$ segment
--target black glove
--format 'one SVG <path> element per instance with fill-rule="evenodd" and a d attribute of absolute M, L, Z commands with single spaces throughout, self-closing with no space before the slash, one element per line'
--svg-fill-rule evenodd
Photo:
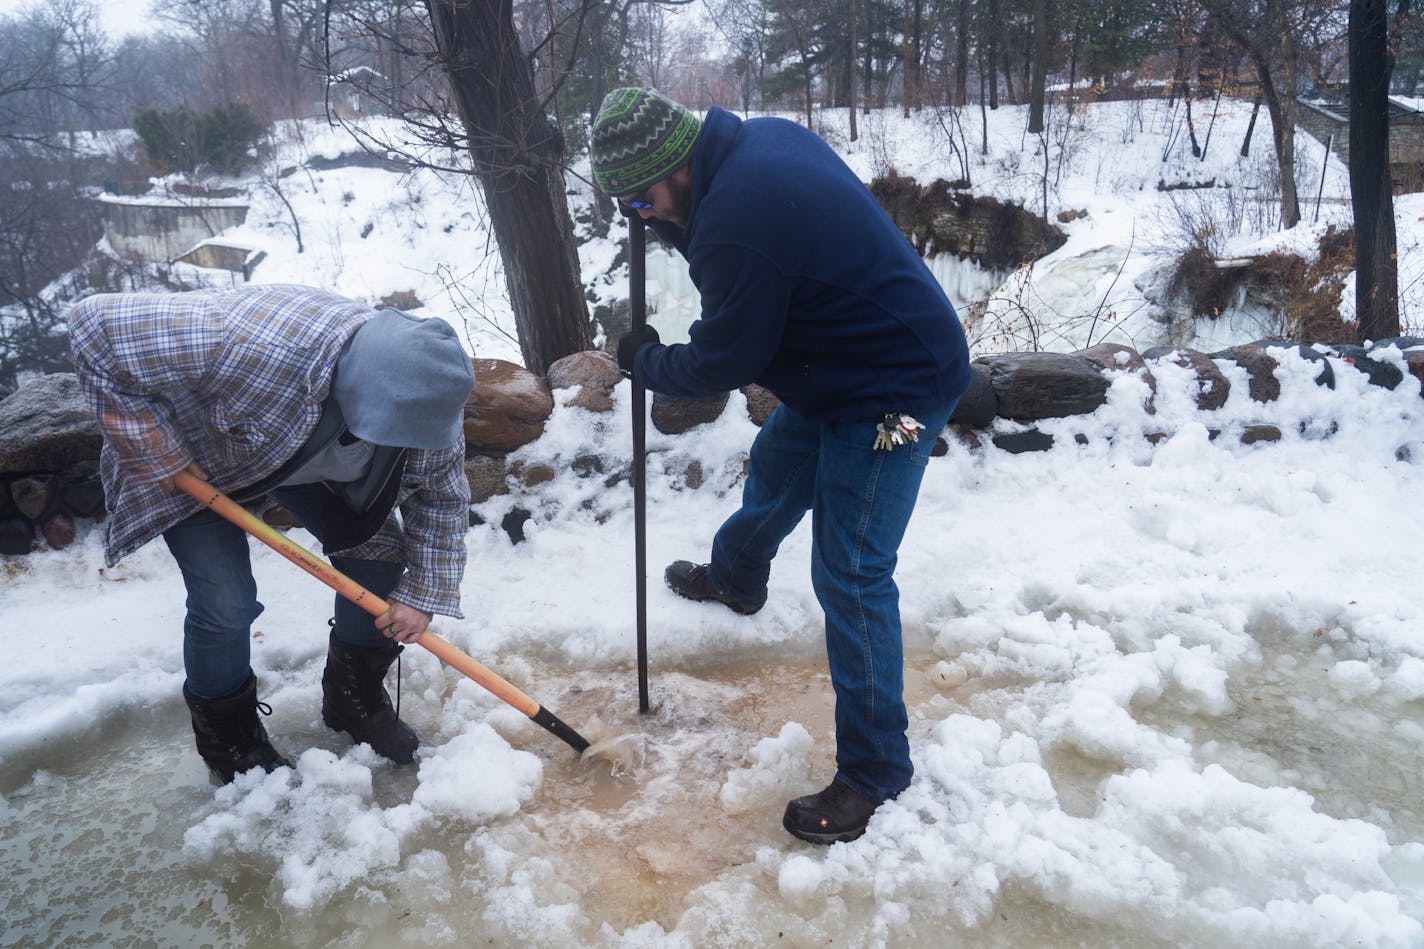
<path fill-rule="evenodd" d="M 645 325 L 624 334 L 619 339 L 617 349 L 617 359 L 620 370 L 625 377 L 630 379 L 633 377 L 634 361 L 636 354 L 644 345 L 659 343 L 660 339 L 658 333 L 650 326 Z"/>

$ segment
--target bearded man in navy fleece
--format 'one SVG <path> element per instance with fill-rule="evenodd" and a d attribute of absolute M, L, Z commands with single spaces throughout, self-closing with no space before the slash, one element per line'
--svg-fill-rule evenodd
<path fill-rule="evenodd" d="M 714 106 L 701 121 L 686 108 L 648 88 L 622 88 L 607 95 L 593 126 L 592 162 L 596 184 L 642 218 L 686 258 L 703 307 L 686 344 L 662 345 L 652 328 L 626 334 L 617 345 L 620 368 L 638 384 L 663 394 L 702 397 L 758 382 L 782 400 L 753 442 L 741 506 L 717 531 L 708 564 L 674 561 L 664 575 L 674 592 L 688 599 L 718 602 L 743 615 L 757 612 L 766 600 L 770 565 L 781 543 L 809 509 L 813 527 L 812 580 L 825 616 L 827 654 L 836 696 L 836 775 L 824 791 L 790 801 L 782 823 L 792 835 L 817 844 L 860 837 L 877 806 L 908 788 L 912 775 L 903 692 L 903 648 L 894 567 L 934 440 L 969 383 L 968 347 L 956 312 L 918 255 L 853 172 L 813 132 L 781 118 L 743 119 Z"/>

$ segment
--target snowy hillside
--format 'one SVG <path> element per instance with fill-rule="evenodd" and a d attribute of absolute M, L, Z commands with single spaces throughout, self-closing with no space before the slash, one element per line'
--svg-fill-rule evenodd
<path fill-rule="evenodd" d="M 1204 157 L 1193 157 L 1180 105 L 1151 101 L 1105 103 L 1049 113 L 1046 209 L 1051 220 L 1066 211 L 1080 216 L 1060 225 L 1069 239 L 1063 247 L 1017 273 L 990 273 L 944 255 L 930 263 L 968 322 L 976 353 L 1032 348 L 1067 352 L 1105 339 L 1138 347 L 1176 343 L 1207 351 L 1280 333 L 1278 316 L 1251 304 L 1230 308 L 1218 319 L 1168 326 L 1187 311 L 1165 291 L 1171 270 L 1197 228 L 1212 225 L 1211 244 L 1221 257 L 1243 257 L 1283 248 L 1311 258 L 1326 227 L 1349 227 L 1348 182 L 1344 168 L 1308 135 L 1297 136 L 1297 163 L 1305 222 L 1287 234 L 1278 230 L 1279 208 L 1263 184 L 1274 179 L 1267 121 L 1258 122 L 1249 158 L 1238 155 L 1250 117 L 1250 104 L 1224 100 L 1215 114 L 1198 104 L 1194 118 Z M 367 301 L 410 290 L 435 314 L 465 326 L 473 352 L 519 361 L 501 266 L 486 224 L 480 190 L 469 180 L 426 170 L 405 174 L 373 168 L 303 169 L 283 179 L 276 173 L 315 156 L 331 159 L 358 150 L 346 131 L 315 122 L 281 128 L 276 156 L 258 179 L 241 182 L 254 202 L 246 224 L 222 236 L 266 252 L 254 281 L 313 283 Z M 892 170 L 925 183 L 968 176 L 972 191 L 1043 212 L 1045 162 L 1035 137 L 1025 136 L 1022 107 L 989 112 L 987 137 L 976 110 L 953 117 L 928 112 L 905 119 L 895 109 L 858 117 L 859 139 L 850 143 L 845 111 L 819 113 L 820 131 L 866 182 Z M 677 340 L 698 309 L 681 260 L 654 247 L 649 264 L 650 297 L 659 314 L 653 320 L 666 339 Z M 1407 325 L 1424 301 L 1424 249 L 1420 248 L 1418 198 L 1397 201 L 1404 319 Z M 627 296 L 626 273 L 607 273 L 617 248 L 580 228 L 583 277 L 600 303 Z M 587 185 L 570 176 L 571 209 L 581 217 L 589 202 Z M 398 124 L 376 123 L 368 130 L 376 140 L 405 144 Z M 231 281 L 194 270 L 181 274 L 191 281 Z M 1339 305 L 1347 319 L 1353 308 L 1353 290 L 1347 286 Z M 299 226 L 304 252 L 296 253 Z"/>

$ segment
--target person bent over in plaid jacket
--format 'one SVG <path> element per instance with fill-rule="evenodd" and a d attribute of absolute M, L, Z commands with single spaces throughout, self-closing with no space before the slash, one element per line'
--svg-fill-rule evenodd
<path fill-rule="evenodd" d="M 373 621 L 364 610 L 337 596 L 323 681 L 323 720 L 397 763 L 412 762 L 419 738 L 393 711 L 383 676 L 405 644 L 416 642 L 435 612 L 459 618 L 459 586 L 465 567 L 469 490 L 464 473 L 463 409 L 474 384 L 473 365 L 448 323 L 370 306 L 298 285 L 166 293 L 95 294 L 76 303 L 69 314 L 71 352 L 84 396 L 102 431 L 101 475 L 109 512 L 104 553 L 109 566 L 161 534 L 180 568 L 187 591 L 183 652 L 186 680 L 183 688 L 201 757 L 222 783 L 255 766 L 270 771 L 289 764 L 273 747 L 258 717 L 257 681 L 250 665 L 251 625 L 261 611 L 245 533 L 173 486 L 174 475 L 186 469 L 245 504 L 270 495 L 319 539 L 335 567 L 390 603 L 390 610 Z"/>

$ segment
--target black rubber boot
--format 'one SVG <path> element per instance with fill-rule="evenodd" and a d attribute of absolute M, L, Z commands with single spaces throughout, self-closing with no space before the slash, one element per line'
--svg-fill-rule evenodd
<path fill-rule="evenodd" d="M 271 709 L 257 700 L 255 675 L 249 673 L 248 679 L 235 693 L 215 699 L 201 699 L 191 694 L 185 684 L 183 694 L 190 711 L 197 749 L 214 776 L 224 784 L 232 781 L 236 774 L 258 767 L 270 772 L 279 767 L 291 767 L 290 762 L 281 756 L 271 744 L 258 715 L 259 709 L 265 714 L 271 714 Z"/>
<path fill-rule="evenodd" d="M 751 615 L 759 611 L 764 604 L 736 600 L 723 593 L 710 578 L 707 565 L 697 565 L 682 560 L 671 563 L 665 570 L 665 582 L 678 595 L 694 601 L 714 601 L 722 604 L 740 614 Z"/>
<path fill-rule="evenodd" d="M 855 840 L 863 834 L 870 818 L 879 805 L 863 798 L 843 783 L 834 780 L 829 786 L 816 794 L 795 799 L 788 803 L 783 819 L 783 827 L 794 836 L 815 844 L 828 844 Z"/>
<path fill-rule="evenodd" d="M 332 637 L 323 678 L 323 722 L 332 729 L 347 732 L 356 743 L 367 743 L 379 754 L 399 764 L 410 763 L 419 744 L 417 734 L 398 718 L 384 684 L 386 670 L 404 649 L 359 648 L 339 643 Z"/>

